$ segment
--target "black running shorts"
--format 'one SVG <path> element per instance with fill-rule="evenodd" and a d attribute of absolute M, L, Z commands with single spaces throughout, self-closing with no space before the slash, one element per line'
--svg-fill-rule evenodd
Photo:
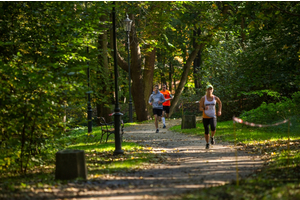
<path fill-rule="evenodd" d="M 170 107 L 171 106 L 163 106 L 163 111 L 164 109 L 165 113 L 169 113 Z"/>
<path fill-rule="evenodd" d="M 162 116 L 162 111 L 164 110 L 160 109 L 157 109 L 153 108 L 153 115 Z"/>
<path fill-rule="evenodd" d="M 217 118 L 215 117 L 213 118 L 203 118 L 203 123 L 205 131 L 205 134 L 208 135 L 209 133 L 209 125 L 211 130 L 211 131 L 215 131 L 216 129 L 217 122 Z"/>

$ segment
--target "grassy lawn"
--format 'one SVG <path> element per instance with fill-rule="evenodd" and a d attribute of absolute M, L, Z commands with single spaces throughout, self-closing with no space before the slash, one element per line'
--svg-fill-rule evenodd
<path fill-rule="evenodd" d="M 112 156 L 115 149 L 114 137 L 113 134 L 110 136 L 106 144 L 102 138 L 103 143 L 99 143 L 101 134 L 101 128 L 94 128 L 92 135 L 89 136 L 86 129 L 77 130 L 73 131 L 69 137 L 71 141 L 75 141 L 68 145 L 68 149 L 73 149 L 84 150 L 86 154 L 86 158 L 89 175 L 89 178 L 101 176 L 101 174 L 121 172 L 122 171 L 128 171 L 135 168 L 141 167 L 143 163 L 148 163 L 150 160 L 155 158 L 155 155 L 146 152 L 150 151 L 145 151 L 144 147 L 140 146 L 135 143 L 123 141 L 122 145 L 123 155 Z"/>
<path fill-rule="evenodd" d="M 239 181 L 239 185 L 234 182 L 222 186 L 202 189 L 196 192 L 183 195 L 178 199 L 191 200 L 202 199 L 211 200 L 228 199 L 248 200 L 259 199 L 272 200 L 276 199 L 281 200 L 292 200 L 300 199 L 300 185 L 299 181 L 300 177 L 300 154 L 299 150 L 300 144 L 300 127 L 297 118 L 292 118 L 291 121 L 292 125 L 289 132 L 290 138 L 290 145 L 288 146 L 288 124 L 283 124 L 279 126 L 263 128 L 255 128 L 239 124 L 236 124 L 235 130 L 232 121 L 222 122 L 218 122 L 216 136 L 217 141 L 234 142 L 236 137 L 239 150 L 244 150 L 250 153 L 260 154 L 265 161 L 265 167 L 247 178 Z M 204 132 L 202 123 L 197 123 L 197 127 L 194 129 L 186 129 L 182 130 L 180 126 L 175 126 L 171 128 L 171 130 L 188 134 L 193 134 L 203 136 Z M 235 137 L 234 130 L 237 136 Z"/>
<path fill-rule="evenodd" d="M 217 122 L 216 139 L 226 142 L 234 142 L 236 138 L 236 141 L 246 144 L 250 143 L 254 143 L 267 141 L 288 140 L 288 127 L 287 123 L 278 126 L 261 128 L 256 127 L 252 127 L 241 124 L 236 124 L 236 126 L 234 129 L 233 121 L 227 121 L 223 122 Z M 195 135 L 204 136 L 204 130 L 202 122 L 198 122 L 195 129 L 181 129 L 181 125 L 174 126 L 170 128 L 170 130 L 187 134 L 191 134 Z M 296 118 L 292 118 L 291 121 L 292 126 L 290 126 L 290 139 L 295 140 L 300 139 L 300 125 Z M 236 133 L 236 137 L 235 136 Z"/>
<path fill-rule="evenodd" d="M 47 151 L 48 158 L 43 161 L 43 164 L 39 163 L 30 166 L 26 175 L 17 174 L 15 173 L 2 170 L 0 176 L 0 193 L 13 193 L 17 191 L 34 187 L 42 188 L 46 185 L 51 186 L 55 186 L 61 184 L 65 184 L 71 181 L 65 181 L 55 180 L 55 154 L 58 150 L 69 149 L 85 150 L 86 162 L 88 173 L 88 179 L 92 180 L 109 174 L 125 172 L 142 168 L 145 169 L 149 166 L 149 162 L 155 162 L 156 158 L 155 154 L 151 153 L 148 148 L 145 148 L 134 143 L 123 141 L 122 145 L 123 155 L 113 155 L 115 148 L 114 137 L 112 133 L 106 144 L 104 138 L 102 143 L 100 143 L 101 131 L 101 127 L 93 127 L 92 135 L 88 135 L 87 128 L 79 128 L 72 131 L 61 137 L 56 139 L 57 148 L 49 148 Z"/>

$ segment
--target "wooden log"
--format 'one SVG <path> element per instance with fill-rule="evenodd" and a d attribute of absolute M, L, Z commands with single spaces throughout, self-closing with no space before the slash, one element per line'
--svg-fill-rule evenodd
<path fill-rule="evenodd" d="M 183 115 L 182 119 L 181 128 L 182 129 L 187 129 L 196 128 L 196 116 L 194 115 Z"/>
<path fill-rule="evenodd" d="M 66 180 L 74 179 L 79 178 L 87 179 L 87 171 L 85 158 L 85 154 L 83 150 L 61 150 L 63 151 L 58 151 L 56 154 L 56 162 L 55 179 Z"/>

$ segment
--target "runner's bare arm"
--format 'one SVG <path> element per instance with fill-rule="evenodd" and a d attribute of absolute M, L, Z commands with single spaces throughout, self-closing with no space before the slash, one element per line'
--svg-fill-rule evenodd
<path fill-rule="evenodd" d="M 217 97 L 216 96 L 216 100 L 219 105 L 218 107 L 219 109 L 218 108 L 218 113 L 217 113 L 219 117 L 222 113 L 222 104 L 221 100 Z"/>
<path fill-rule="evenodd" d="M 200 111 L 204 111 L 205 110 L 204 101 L 204 97 L 202 97 L 199 104 L 199 109 Z"/>

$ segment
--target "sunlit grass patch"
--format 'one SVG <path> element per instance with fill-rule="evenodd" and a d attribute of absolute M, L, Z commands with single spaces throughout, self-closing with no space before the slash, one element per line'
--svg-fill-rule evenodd
<path fill-rule="evenodd" d="M 76 130 L 70 134 L 74 136 L 68 137 L 72 142 L 65 148 L 71 149 L 84 150 L 86 155 L 86 161 L 88 170 L 90 177 L 94 177 L 96 173 L 97 174 L 112 173 L 116 172 L 127 171 L 139 166 L 145 163 L 154 158 L 154 154 L 143 152 L 143 147 L 136 144 L 132 142 L 126 142 L 126 141 L 122 143 L 122 149 L 125 153 L 122 155 L 113 155 L 115 148 L 114 137 L 114 133 L 110 136 L 107 143 L 105 142 L 106 136 L 100 143 L 101 133 L 101 128 L 96 126 L 91 134 L 87 134 L 87 129 Z"/>
<path fill-rule="evenodd" d="M 51 160 L 45 160 L 43 165 L 32 166 L 26 175 L 15 174 L 10 176 L 1 176 L 0 179 L 0 185 L 3 191 L 13 192 L 17 190 L 24 190 L 32 187 L 37 188 L 43 188 L 45 184 L 52 187 L 58 184 L 64 184 L 69 181 L 65 181 L 55 180 L 54 171 L 55 173 L 55 155 L 57 151 L 67 149 L 85 150 L 85 154 L 88 177 L 88 179 L 96 179 L 108 175 L 116 173 L 120 173 L 138 169 L 147 169 L 149 165 L 157 160 L 157 156 L 146 148 L 143 147 L 132 142 L 122 142 L 122 149 L 125 154 L 117 155 L 113 154 L 115 149 L 114 134 L 111 135 L 106 143 L 104 138 L 100 143 L 101 133 L 101 127 L 93 127 L 93 132 L 88 135 L 87 128 L 78 128 L 56 139 L 57 149 L 48 149 L 48 156 L 52 158 Z"/>
<path fill-rule="evenodd" d="M 247 126 L 242 124 L 236 124 L 235 129 L 233 125 L 233 121 L 226 121 L 224 122 L 217 122 L 217 126 L 216 133 L 215 137 L 220 141 L 231 142 L 235 141 L 248 144 L 249 143 L 269 141 L 284 140 L 288 140 L 288 127 L 287 123 L 278 126 L 272 127 L 267 127 L 263 128 Z M 196 124 L 196 128 L 190 129 L 181 129 L 181 125 L 174 126 L 170 128 L 170 130 L 182 133 L 195 135 L 204 136 L 204 130 L 202 122 Z M 294 117 L 291 121 L 293 125 L 290 130 L 290 139 L 295 140 L 300 139 L 299 125 L 296 119 Z"/>

